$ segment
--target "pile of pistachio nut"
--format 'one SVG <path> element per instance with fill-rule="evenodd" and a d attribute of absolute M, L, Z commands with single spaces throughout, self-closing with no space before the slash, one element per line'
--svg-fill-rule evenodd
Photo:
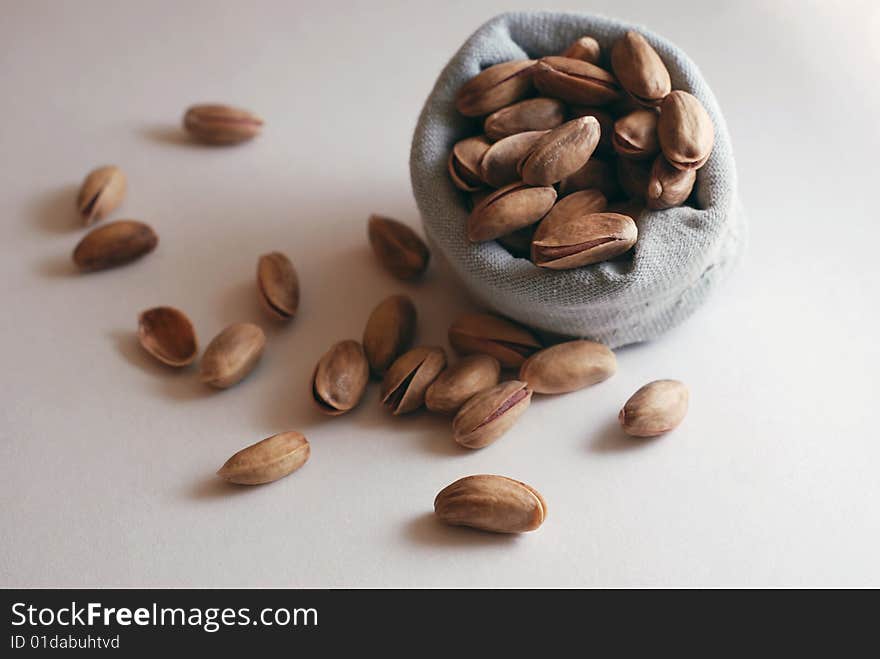
<path fill-rule="evenodd" d="M 482 133 L 456 142 L 448 159 L 448 173 L 456 187 L 468 194 L 471 212 L 466 225 L 467 238 L 474 243 L 496 240 L 515 256 L 529 258 L 537 267 L 563 270 L 626 256 L 639 237 L 636 221 L 644 209 L 661 210 L 684 204 L 691 197 L 697 170 L 707 162 L 714 144 L 714 124 L 700 101 L 690 93 L 672 89 L 670 75 L 660 56 L 641 34 L 630 30 L 613 44 L 610 54 L 604 53 L 595 39 L 584 35 L 561 54 L 491 65 L 461 87 L 454 102 L 459 113 L 481 121 Z"/>

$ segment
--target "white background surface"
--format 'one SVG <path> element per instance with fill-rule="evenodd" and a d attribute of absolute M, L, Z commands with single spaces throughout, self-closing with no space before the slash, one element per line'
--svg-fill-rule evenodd
<path fill-rule="evenodd" d="M 876 2 L 555 2 L 554 7 L 596 11 L 643 23 L 683 47 L 700 65 L 726 113 L 738 158 L 742 196 L 750 213 L 750 250 L 742 267 L 695 317 L 660 341 L 620 351 L 618 375 L 589 391 L 535 401 L 514 431 L 486 450 L 465 453 L 452 443 L 448 421 L 425 415 L 393 421 L 380 409 L 375 385 L 355 413 L 328 421 L 310 407 L 308 380 L 316 359 L 335 339 L 359 338 L 368 312 L 384 295 L 405 291 L 417 300 L 420 342 L 445 344 L 445 327 L 466 303 L 438 263 L 422 285 L 402 285 L 380 271 L 366 245 L 365 220 L 374 211 L 419 224 L 408 181 L 408 144 L 421 104 L 446 60 L 478 25 L 502 9 L 535 7 L 535 2 L 4 2 L 1 13 L 0 233 L 0 585 L 554 586 L 641 585 L 880 585 L 880 441 L 876 423 L 878 356 L 878 226 L 880 7 Z M 143 355 L 133 335 L 138 311 L 157 304 L 179 305 L 192 316 L 203 344 L 231 321 L 259 321 L 271 338 L 263 362 L 247 381 L 223 393 L 200 387 L 193 371 L 172 374 Z M 158 251 L 133 266 L 87 276 L 75 274 L 68 255 L 82 235 L 73 210 L 75 191 L 88 169 L 112 161 L 129 175 L 129 194 L 117 215 L 149 221 L 161 236 Z M 549 518 L 538 532 L 521 537 L 501 537 L 442 527 L 431 516 L 434 493 L 460 476 L 484 472 L 512 475 L 537 487 L 549 502 Z M 228 487 L 213 475 L 230 453 L 287 428 L 302 430 L 312 442 L 312 459 L 300 472 L 267 487 Z M 632 443 L 617 431 L 616 410 L 639 385 L 658 377 L 680 377 L 692 387 L 691 410 L 682 428 L 659 441 Z M 211 100 L 252 107 L 268 120 L 263 138 L 237 149 L 213 149 L 190 145 L 178 132 L 179 117 L 190 103 Z M 258 307 L 253 278 L 258 254 L 278 249 L 292 256 L 304 288 L 300 316 L 288 327 L 272 325 Z"/>

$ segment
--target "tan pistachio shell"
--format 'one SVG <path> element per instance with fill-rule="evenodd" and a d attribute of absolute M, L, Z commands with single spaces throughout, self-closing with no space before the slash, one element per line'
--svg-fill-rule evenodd
<path fill-rule="evenodd" d="M 371 215 L 368 221 L 368 237 L 373 251 L 381 265 L 394 277 L 401 280 L 412 280 L 422 275 L 427 268 L 430 258 L 430 251 L 425 243 L 412 228 L 396 220 L 378 215 Z"/>
<path fill-rule="evenodd" d="M 476 136 L 463 139 L 455 144 L 450 154 L 447 165 L 449 175 L 456 187 L 467 192 L 474 192 L 485 185 L 482 179 L 480 166 L 484 155 L 490 146 L 490 142 L 483 136 Z"/>
<path fill-rule="evenodd" d="M 385 373 L 382 385 L 382 403 L 396 416 L 412 412 L 423 406 L 427 389 L 446 366 L 446 354 L 442 348 L 436 347 L 420 346 L 412 349 L 398 358 Z"/>
<path fill-rule="evenodd" d="M 551 213 L 539 227 L 535 234 L 532 245 L 532 260 L 537 266 L 552 269 L 570 269 L 608 260 L 628 251 L 636 242 L 638 232 L 635 222 L 628 216 L 608 212 L 585 214 L 568 213 L 563 210 L 555 215 Z"/>
<path fill-rule="evenodd" d="M 330 416 L 337 416 L 349 411 L 358 405 L 362 398 L 369 380 L 369 366 L 361 344 L 353 340 L 343 340 L 333 345 L 319 360 L 313 373 L 311 387 L 313 399 L 320 411 Z"/>
<path fill-rule="evenodd" d="M 567 57 L 551 56 L 542 58 L 535 65 L 533 73 L 534 82 L 539 91 L 546 96 L 557 98 L 571 104 L 590 106 L 605 105 L 619 99 L 622 90 L 613 75 L 601 68 L 588 62 Z"/>
<path fill-rule="evenodd" d="M 564 57 L 581 60 L 591 64 L 598 65 L 601 59 L 601 47 L 597 40 L 589 36 L 582 36 L 573 42 L 560 56 Z"/>
<path fill-rule="evenodd" d="M 607 199 L 616 199 L 620 197 L 622 192 L 617 179 L 616 169 L 609 161 L 592 155 L 582 168 L 564 179 L 558 184 L 559 196 L 563 197 L 582 190 L 598 189 Z"/>
<path fill-rule="evenodd" d="M 648 184 L 650 179 L 650 175 L 651 163 L 646 161 L 627 158 L 617 158 L 617 169 L 618 181 L 622 190 L 629 198 L 643 201 L 646 197 Z"/>
<path fill-rule="evenodd" d="M 182 367 L 191 364 L 198 356 L 198 343 L 194 326 L 185 313 L 178 309 L 166 306 L 161 306 L 142 311 L 138 318 L 138 340 L 144 350 L 161 362 L 172 367 Z"/>
<path fill-rule="evenodd" d="M 477 354 L 486 354 L 496 358 L 504 368 L 519 368 L 528 356 L 540 349 L 542 345 L 538 338 L 528 329 L 511 321 L 493 315 L 480 313 L 463 313 L 449 326 L 448 339 L 450 344 L 460 355 Z"/>
<path fill-rule="evenodd" d="M 417 313 L 412 301 L 407 295 L 391 295 L 380 302 L 372 311 L 367 321 L 363 335 L 363 348 L 373 374 L 381 377 L 397 357 L 409 348 L 415 334 Z"/>
<path fill-rule="evenodd" d="M 299 282 L 297 273 L 291 261 L 285 254 L 278 252 L 272 252 L 263 255 L 259 258 L 257 270 L 257 283 L 260 300 L 267 312 L 274 317 L 281 320 L 287 320 L 293 317 L 298 309 L 300 298 Z"/>
<path fill-rule="evenodd" d="M 537 140 L 531 151 L 520 163 L 518 167 L 524 183 L 537 186 L 554 184 L 579 170 L 588 160 L 598 144 L 600 132 L 599 124 L 595 117 L 585 116 L 568 122 L 552 130 Z"/>
<path fill-rule="evenodd" d="M 250 140 L 261 133 L 264 123 L 262 118 L 250 111 L 221 104 L 200 104 L 188 107 L 183 119 L 183 127 L 192 137 L 201 142 L 214 145 L 231 145 Z"/>
<path fill-rule="evenodd" d="M 660 145 L 664 155 L 671 165 L 679 169 L 698 169 L 706 163 L 714 146 L 714 125 L 704 106 L 695 96 L 683 91 L 673 91 L 665 98 L 661 106 L 661 113 L 657 128 Z"/>
<path fill-rule="evenodd" d="M 592 116 L 599 122 L 600 128 L 600 133 L 599 142 L 596 148 L 596 152 L 608 156 L 613 155 L 612 141 L 615 119 L 611 112 L 607 108 L 603 108 L 587 106 L 575 106 L 570 109 L 570 117 L 573 119 L 586 116 Z"/>
<path fill-rule="evenodd" d="M 497 533 L 520 533 L 533 531 L 542 525 L 547 515 L 547 504 L 538 491 L 526 484 L 507 477 L 494 475 L 475 475 L 463 478 L 444 488 L 435 498 L 434 508 L 437 518 L 449 525 L 464 526 Z"/>
<path fill-rule="evenodd" d="M 498 439 L 510 429 L 525 410 L 529 407 L 532 395 L 532 390 L 527 383 L 516 380 L 511 380 L 497 385 L 474 395 L 460 408 L 453 421 L 453 439 L 461 446 L 473 449 L 484 448 Z"/>
<path fill-rule="evenodd" d="M 310 444 L 300 432 L 290 431 L 271 436 L 239 451 L 229 458 L 216 474 L 228 482 L 249 485 L 263 484 L 277 480 L 299 469 L 310 457 Z"/>
<path fill-rule="evenodd" d="M 491 145 L 484 155 L 481 162 L 481 179 L 494 188 L 500 188 L 519 181 L 520 177 L 517 168 L 520 161 L 531 151 L 535 144 L 548 131 L 530 131 L 519 133 L 503 138 Z"/>
<path fill-rule="evenodd" d="M 629 399 L 619 413 L 619 422 L 625 433 L 635 437 L 655 437 L 670 431 L 679 425 L 687 414 L 689 394 L 688 389 L 684 383 L 674 380 L 657 380 L 643 386 Z"/>
<path fill-rule="evenodd" d="M 683 204 L 691 194 L 696 180 L 696 169 L 681 170 L 671 166 L 661 153 L 655 160 L 651 170 L 646 197 L 648 207 L 654 210 L 662 210 Z"/>
<path fill-rule="evenodd" d="M 566 108 L 564 103 L 556 99 L 541 97 L 521 101 L 497 110 L 487 117 L 484 122 L 484 134 L 491 140 L 496 141 L 515 134 L 530 131 L 540 131 L 552 129 L 562 124 L 566 117 Z"/>
<path fill-rule="evenodd" d="M 557 196 L 556 190 L 551 186 L 532 186 L 519 182 L 515 182 L 492 193 L 473 209 L 467 220 L 466 230 L 468 239 L 472 242 L 481 242 L 497 238 L 539 221 L 552 208 Z"/>
<path fill-rule="evenodd" d="M 462 115 L 470 117 L 486 115 L 525 98 L 532 92 L 533 88 L 531 72 L 536 60 L 513 60 L 491 66 L 481 72 L 462 86 L 455 99 L 455 106 Z"/>
<path fill-rule="evenodd" d="M 222 330 L 207 346 L 200 363 L 200 378 L 202 382 L 216 388 L 228 388 L 239 382 L 251 372 L 263 354 L 266 342 L 265 334 L 259 326 L 249 323 L 235 323 Z"/>
<path fill-rule="evenodd" d="M 466 356 L 444 370 L 427 389 L 424 402 L 429 411 L 444 414 L 454 414 L 472 396 L 497 384 L 500 376 L 500 363 L 494 357 L 480 354 Z"/>
<path fill-rule="evenodd" d="M 126 264 L 138 259 L 152 251 L 158 243 L 158 237 L 150 226 L 142 222 L 134 220 L 118 220 L 95 228 L 80 241 L 73 253 L 73 261 L 81 271 L 89 272 L 102 270 Z"/>
<path fill-rule="evenodd" d="M 119 167 L 110 165 L 98 168 L 90 172 L 83 182 L 76 200 L 77 209 L 84 225 L 88 226 L 102 219 L 118 207 L 125 196 L 127 180 L 125 174 Z"/>
<path fill-rule="evenodd" d="M 613 352 L 601 343 L 585 340 L 575 340 L 558 344 L 542 350 L 532 355 L 522 366 L 519 373 L 519 379 L 528 383 L 535 393 L 546 394 L 560 394 L 576 391 L 594 385 L 611 377 L 617 370 L 616 358 Z"/>
<path fill-rule="evenodd" d="M 633 112 L 618 119 L 614 124 L 613 145 L 614 150 L 621 156 L 625 158 L 642 159 L 652 159 L 659 153 L 660 149 L 657 133 L 657 127 L 659 115 L 653 110 L 642 109 Z"/>
<path fill-rule="evenodd" d="M 620 83 L 638 103 L 644 106 L 657 106 L 671 90 L 671 82 L 668 70 L 658 54 L 642 35 L 634 31 L 629 31 L 613 44 L 611 52 L 611 63 L 613 71 Z"/>

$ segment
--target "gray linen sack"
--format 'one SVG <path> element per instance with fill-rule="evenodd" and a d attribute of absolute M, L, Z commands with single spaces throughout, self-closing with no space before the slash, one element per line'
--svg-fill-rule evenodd
<path fill-rule="evenodd" d="M 501 14 L 480 27 L 451 59 L 439 77 L 423 108 L 413 139 L 410 164 L 413 190 L 428 239 L 474 298 L 493 311 L 547 333 L 598 340 L 612 348 L 656 338 L 688 317 L 737 261 L 745 240 L 745 219 L 738 200 L 736 168 L 727 127 L 715 97 L 696 66 L 678 47 L 646 30 L 611 19 L 591 15 L 553 12 L 517 12 Z M 533 58 L 560 53 L 579 36 L 589 35 L 598 40 L 606 56 L 615 39 L 629 29 L 638 29 L 658 52 L 670 71 L 673 88 L 690 92 L 701 100 L 715 123 L 716 139 L 713 154 L 697 175 L 696 198 L 699 209 L 685 206 L 656 212 L 646 211 L 638 221 L 639 235 L 632 261 L 607 262 L 571 270 L 555 271 L 538 268 L 526 259 L 516 258 L 494 241 L 472 245 L 465 236 L 466 208 L 464 195 L 451 184 L 446 168 L 449 151 L 458 140 L 480 131 L 474 120 L 459 116 L 454 107 L 454 97 L 461 85 L 488 66 L 511 59 Z"/>

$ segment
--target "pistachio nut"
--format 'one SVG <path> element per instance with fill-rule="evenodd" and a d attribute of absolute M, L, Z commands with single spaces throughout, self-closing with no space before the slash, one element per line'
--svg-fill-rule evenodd
<path fill-rule="evenodd" d="M 541 348 L 542 344 L 530 330 L 511 321 L 493 315 L 480 313 L 463 313 L 453 322 L 448 331 L 448 339 L 451 346 L 461 355 L 476 354 L 485 354 L 495 357 L 504 368 L 519 368 L 526 358 Z"/>
<path fill-rule="evenodd" d="M 298 275 L 291 261 L 285 254 L 278 252 L 272 252 L 263 255 L 259 258 L 257 270 L 257 282 L 259 297 L 264 307 L 273 317 L 283 320 L 291 319 L 298 310 L 300 296 Z"/>
<path fill-rule="evenodd" d="M 597 189 L 609 200 L 621 197 L 621 191 L 614 166 L 608 161 L 595 156 L 592 156 L 583 167 L 571 175 L 562 180 L 559 185 L 559 196 L 566 196 L 582 190 Z"/>
<path fill-rule="evenodd" d="M 628 216 L 612 213 L 580 214 L 563 209 L 558 213 L 549 215 L 536 231 L 532 245 L 532 261 L 540 267 L 552 269 L 570 269 L 608 260 L 627 251 L 635 244 L 638 232 L 635 222 Z"/>
<path fill-rule="evenodd" d="M 468 193 L 479 189 L 484 185 L 480 171 L 480 164 L 491 143 L 483 136 L 476 136 L 463 139 L 455 144 L 449 157 L 447 165 L 449 175 L 456 187 Z"/>
<path fill-rule="evenodd" d="M 76 202 L 77 208 L 84 225 L 88 226 L 102 219 L 119 206 L 125 195 L 126 189 L 126 177 L 122 170 L 115 166 L 104 166 L 91 171 L 84 180 L 78 194 Z"/>
<path fill-rule="evenodd" d="M 575 106 L 570 109 L 570 115 L 572 119 L 587 116 L 592 116 L 599 122 L 600 128 L 600 133 L 599 142 L 596 148 L 596 152 L 605 155 L 613 155 L 612 140 L 614 129 L 614 115 L 606 108 L 602 108 L 586 106 Z"/>
<path fill-rule="evenodd" d="M 532 390 L 527 383 L 516 380 L 512 380 L 497 385 L 474 395 L 460 408 L 453 421 L 453 438 L 458 444 L 467 448 L 476 449 L 485 447 L 497 440 L 513 426 L 516 421 L 529 406 L 532 395 Z"/>
<path fill-rule="evenodd" d="M 380 302 L 372 311 L 367 321 L 363 335 L 363 346 L 370 368 L 374 375 L 381 377 L 395 359 L 408 349 L 414 337 L 416 325 L 416 309 L 411 299 L 404 295 L 391 295 Z"/>
<path fill-rule="evenodd" d="M 534 392 L 542 394 L 559 394 L 571 392 L 591 386 L 610 378 L 617 370 L 616 358 L 613 352 L 601 343 L 585 340 L 573 340 L 546 348 L 532 355 L 522 366 L 519 373 L 519 379 L 528 383 Z"/>
<path fill-rule="evenodd" d="M 691 194 L 696 178 L 696 169 L 681 170 L 671 166 L 661 153 L 655 160 L 651 170 L 646 197 L 648 207 L 654 210 L 661 210 L 683 204 Z"/>
<path fill-rule="evenodd" d="M 530 131 L 540 131 L 552 129 L 560 125 L 565 121 L 566 109 L 564 104 L 556 99 L 540 97 L 524 100 L 502 108 L 489 115 L 484 122 L 484 133 L 491 140 L 496 141 L 515 134 Z"/>
<path fill-rule="evenodd" d="M 619 422 L 625 432 L 633 437 L 654 437 L 665 433 L 677 427 L 687 414 L 689 394 L 688 389 L 682 382 L 674 380 L 657 380 L 643 386 L 629 399 L 619 413 Z"/>
<path fill-rule="evenodd" d="M 232 483 L 250 485 L 263 484 L 277 480 L 299 469 L 310 457 L 310 444 L 300 432 L 290 431 L 271 436 L 239 451 L 229 458 L 216 474 L 223 479 Z"/>
<path fill-rule="evenodd" d="M 671 91 L 671 82 L 668 70 L 655 50 L 642 35 L 634 31 L 629 31 L 613 44 L 611 54 L 612 69 L 622 87 L 642 106 L 658 106 Z"/>
<path fill-rule="evenodd" d="M 659 153 L 660 148 L 657 133 L 658 114 L 655 110 L 641 109 L 620 118 L 615 122 L 612 141 L 614 150 L 620 155 L 626 158 L 639 159 L 651 159 Z"/>
<path fill-rule="evenodd" d="M 639 200 L 644 200 L 646 196 L 650 175 L 651 164 L 649 162 L 627 158 L 617 158 L 617 174 L 618 182 L 622 190 L 629 198 Z"/>
<path fill-rule="evenodd" d="M 427 389 L 446 366 L 446 354 L 442 348 L 421 346 L 414 348 L 400 356 L 389 368 L 384 375 L 382 386 L 382 402 L 395 416 L 415 411 L 423 405 Z"/>
<path fill-rule="evenodd" d="M 473 117 L 489 114 L 501 108 L 526 98 L 533 90 L 532 77 L 532 70 L 535 60 L 513 60 L 491 66 L 481 72 L 462 86 L 455 99 L 455 106 L 462 115 Z"/>
<path fill-rule="evenodd" d="M 266 341 L 265 334 L 259 326 L 249 323 L 235 323 L 222 330 L 207 346 L 200 363 L 200 380 L 204 383 L 216 388 L 228 388 L 242 380 L 256 365 L 263 353 Z"/>
<path fill-rule="evenodd" d="M 534 224 L 497 238 L 497 242 L 516 258 L 529 258 L 530 254 L 532 239 L 537 225 Z"/>
<path fill-rule="evenodd" d="M 469 210 L 473 210 L 477 206 L 491 194 L 495 191 L 485 188 L 483 188 L 472 192 L 467 196 L 466 204 Z"/>
<path fill-rule="evenodd" d="M 669 163 L 678 169 L 697 169 L 703 166 L 710 156 L 714 143 L 714 125 L 704 106 L 695 96 L 683 91 L 673 91 L 665 98 L 661 107 L 661 113 L 657 128 L 660 145 L 664 155 Z"/>
<path fill-rule="evenodd" d="M 599 189 L 588 189 L 575 192 L 566 196 L 557 203 L 545 219 L 549 219 L 553 215 L 563 215 L 566 217 L 582 216 L 605 211 L 607 207 L 607 199 Z M 557 219 L 553 222 L 561 221 Z"/>
<path fill-rule="evenodd" d="M 184 312 L 172 307 L 160 306 L 143 311 L 138 318 L 138 340 L 143 349 L 164 364 L 175 367 L 183 367 L 193 362 L 198 354 L 198 344 L 194 326 Z"/>
<path fill-rule="evenodd" d="M 467 220 L 467 237 L 472 242 L 482 242 L 497 238 L 539 221 L 552 208 L 557 196 L 556 190 L 550 186 L 532 186 L 519 182 L 515 182 L 492 193 L 473 209 Z"/>
<path fill-rule="evenodd" d="M 482 158 L 480 170 L 480 174 L 483 181 L 496 188 L 500 188 L 520 180 L 520 176 L 517 170 L 518 163 L 531 151 L 535 144 L 548 131 L 530 131 L 519 133 L 503 138 L 491 145 Z"/>
<path fill-rule="evenodd" d="M 533 531 L 541 526 L 547 515 L 547 505 L 540 493 L 529 485 L 504 476 L 490 475 L 474 475 L 457 480 L 439 492 L 434 501 L 435 514 L 444 523 L 456 526 L 464 526 L 497 533 L 519 533 Z"/>
<path fill-rule="evenodd" d="M 631 199 L 629 200 L 616 202 L 608 205 L 605 212 L 622 214 L 631 217 L 637 224 L 646 207 L 645 203 L 642 201 Z"/>
<path fill-rule="evenodd" d="M 588 161 L 599 141 L 600 127 L 595 117 L 585 116 L 568 122 L 550 131 L 537 140 L 530 153 L 521 160 L 518 166 L 523 182 L 532 185 L 548 186 L 558 182 L 577 171 Z"/>
<path fill-rule="evenodd" d="M 262 130 L 264 122 L 260 117 L 249 111 L 220 104 L 201 104 L 190 107 L 184 115 L 183 124 L 186 131 L 197 140 L 211 145 L 230 145 L 240 143 L 251 139 L 258 135 Z"/>
<path fill-rule="evenodd" d="M 425 395 L 425 405 L 429 411 L 445 414 L 454 414 L 469 399 L 474 395 L 498 384 L 500 373 L 500 364 L 497 359 L 488 355 L 477 354 L 464 357 L 441 373 L 428 388 Z"/>
<path fill-rule="evenodd" d="M 620 97 L 620 87 L 613 75 L 601 68 L 588 62 L 567 57 L 551 56 L 540 59 L 535 66 L 533 74 L 535 87 L 544 95 L 562 100 L 570 104 L 591 106 L 611 103 Z"/>
<path fill-rule="evenodd" d="M 428 247 L 412 228 L 396 220 L 373 214 L 368 221 L 368 236 L 372 248 L 381 265 L 397 279 L 410 280 L 419 277 L 427 268 L 430 256 Z"/>
<path fill-rule="evenodd" d="M 132 262 L 152 251 L 158 243 L 158 237 L 151 227 L 145 223 L 133 220 L 117 220 L 94 229 L 79 242 L 73 253 L 73 260 L 79 269 L 86 272 L 103 270 Z"/>
<path fill-rule="evenodd" d="M 343 340 L 333 345 L 318 361 L 312 377 L 311 387 L 313 399 L 321 412 L 330 416 L 337 416 L 349 411 L 358 405 L 364 394 L 369 378 L 369 366 L 361 344 L 353 340 Z"/>
<path fill-rule="evenodd" d="M 560 56 L 584 61 L 598 66 L 601 57 L 601 48 L 597 40 L 589 36 L 582 36 L 571 44 Z"/>

